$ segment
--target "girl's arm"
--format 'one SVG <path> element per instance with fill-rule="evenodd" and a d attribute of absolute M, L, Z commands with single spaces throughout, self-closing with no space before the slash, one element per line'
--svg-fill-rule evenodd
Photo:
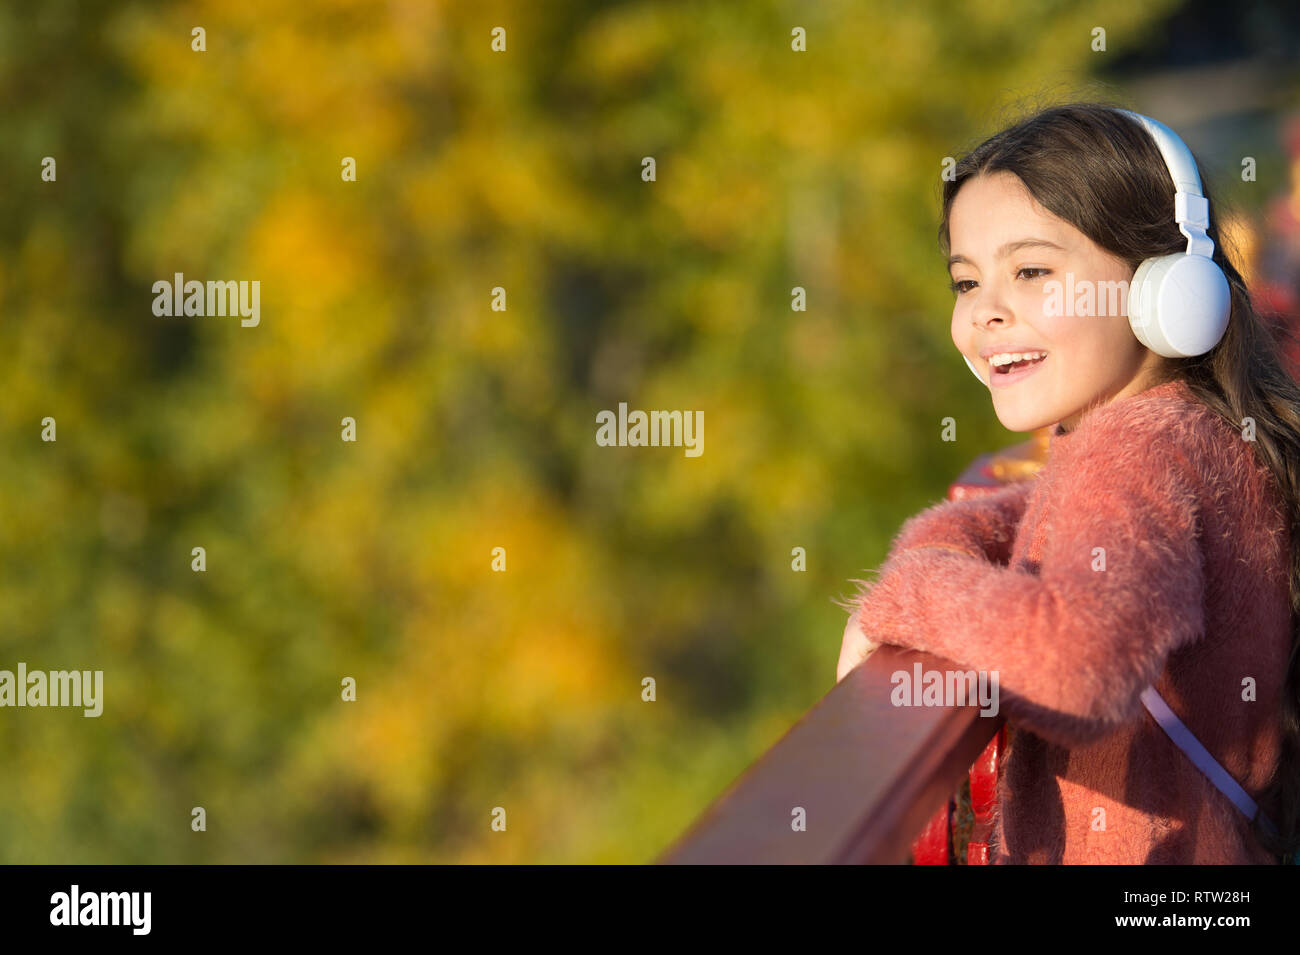
<path fill-rule="evenodd" d="M 891 546 L 891 556 L 916 547 L 953 548 L 1004 566 L 1008 562 L 1018 525 L 1025 511 L 1028 497 L 1036 481 L 1031 479 L 1016 482 L 976 497 L 939 503 L 911 517 L 902 525 Z"/>
<path fill-rule="evenodd" d="M 891 554 L 875 582 L 867 584 L 856 599 L 862 631 L 875 641 L 931 652 L 971 669 L 997 672 L 1006 717 L 1050 741 L 1070 747 L 1100 739 L 1141 713 L 1140 692 L 1159 677 L 1170 652 L 1202 635 L 1204 586 L 1195 477 L 1180 450 L 1164 434 L 1141 435 L 1142 448 L 1134 448 L 1135 435 L 1098 427 L 1077 435 L 1070 448 L 1063 449 L 1043 493 L 1048 532 L 1037 575 L 1022 566 L 999 567 L 978 556 L 936 547 L 916 547 Z"/>
<path fill-rule="evenodd" d="M 963 553 L 1005 566 L 1009 560 L 1017 529 L 1025 511 L 1034 480 L 1023 480 L 972 498 L 942 502 L 919 513 L 905 522 L 891 545 L 890 557 L 915 548 L 935 548 Z M 880 644 L 862 632 L 856 606 L 851 602 L 844 608 L 851 613 L 842 638 L 841 650 L 837 663 L 837 683 Z"/>

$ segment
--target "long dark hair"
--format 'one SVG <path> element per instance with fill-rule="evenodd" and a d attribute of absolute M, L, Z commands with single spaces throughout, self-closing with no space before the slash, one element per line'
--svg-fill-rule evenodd
<path fill-rule="evenodd" d="M 1144 259 L 1186 250 L 1186 240 L 1172 219 L 1174 186 L 1160 151 L 1144 128 L 1109 103 L 1060 104 L 1037 112 L 981 143 L 956 164 L 954 178 L 944 182 L 939 240 L 946 257 L 949 251 L 949 219 L 953 201 L 964 182 L 978 174 L 1005 171 L 1016 175 L 1044 208 L 1135 269 Z M 1254 830 L 1263 846 L 1290 859 L 1300 848 L 1300 627 L 1300 543 L 1293 529 L 1300 521 L 1300 387 L 1285 368 L 1276 339 L 1255 312 L 1243 278 L 1225 252 L 1212 197 L 1205 188 L 1211 211 L 1208 232 L 1216 247 L 1213 256 L 1229 280 L 1232 310 L 1224 339 L 1206 355 L 1188 359 L 1167 359 L 1162 380 L 1183 379 L 1199 400 L 1238 430 L 1247 415 L 1256 421 L 1255 449 L 1274 476 L 1284 498 L 1291 530 L 1290 583 L 1292 643 L 1282 701 L 1282 736 L 1278 767 L 1258 802 L 1279 828 L 1276 837 L 1256 820 Z"/>

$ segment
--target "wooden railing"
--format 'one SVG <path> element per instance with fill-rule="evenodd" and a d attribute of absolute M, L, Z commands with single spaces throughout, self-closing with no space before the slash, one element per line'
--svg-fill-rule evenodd
<path fill-rule="evenodd" d="M 966 670 L 949 661 L 885 644 L 850 673 L 753 765 L 656 861 L 663 864 L 779 863 L 903 863 L 942 864 L 954 862 L 951 799 L 958 783 L 969 770 L 971 783 L 969 804 L 975 816 L 968 853 L 961 859 L 974 864 L 988 863 L 987 841 L 995 809 L 998 761 L 1005 736 L 1002 716 L 985 717 L 976 705 L 957 707 L 895 706 L 891 701 L 896 671 L 911 672 L 918 661 L 924 671 Z M 997 454 L 980 455 L 949 489 L 950 500 L 974 496 L 1033 473 L 1046 461 L 1047 429 L 1032 439 Z"/>
<path fill-rule="evenodd" d="M 883 645 L 838 684 L 756 763 L 751 766 L 657 862 L 670 864 L 715 863 L 902 863 L 908 860 L 913 839 L 951 795 L 957 783 L 1002 725 L 1002 716 L 981 716 L 978 707 L 894 706 L 891 702 L 892 674 L 901 669 L 910 674 L 918 661 L 925 671 L 963 669 L 929 654 Z"/>

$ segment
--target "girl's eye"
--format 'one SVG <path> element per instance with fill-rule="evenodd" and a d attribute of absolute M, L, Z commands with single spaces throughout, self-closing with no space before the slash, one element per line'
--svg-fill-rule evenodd
<path fill-rule="evenodd" d="M 1029 279 L 1035 279 L 1051 273 L 1051 269 L 1044 268 L 1026 267 L 1018 270 L 1017 275 L 1018 277 L 1027 273 L 1034 273 L 1028 276 Z M 970 290 L 968 286 L 974 286 L 976 283 L 972 280 L 960 280 L 950 282 L 950 288 L 955 294 L 960 295 Z"/>

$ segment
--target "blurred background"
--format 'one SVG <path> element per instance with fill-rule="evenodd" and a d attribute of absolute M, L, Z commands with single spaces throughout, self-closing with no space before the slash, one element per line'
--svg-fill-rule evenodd
<path fill-rule="evenodd" d="M 1029 110 L 1076 97 L 1117 100 L 1174 126 L 1203 161 L 1257 297 L 1283 337 L 1295 334 L 1300 267 L 1300 14 L 1291 2 L 774 2 L 482 2 L 239 0 L 0 3 L 0 344 L 6 388 L 0 407 L 0 668 L 104 670 L 104 715 L 33 708 L 0 710 L 0 862 L 647 862 L 832 686 L 845 614 L 832 602 L 881 560 L 901 521 L 936 500 L 974 456 L 1027 438 L 1004 430 L 948 337 L 952 295 L 936 239 L 941 165 Z M 260 280 L 261 320 L 155 317 L 152 284 L 179 272 L 198 280 Z M 705 450 L 596 446 L 596 413 L 617 407 L 702 410 Z M 958 418 L 957 442 L 939 440 L 942 417 Z M 792 28 L 805 28 L 808 52 L 791 52 Z M 57 442 L 40 440 L 44 417 L 57 419 Z M 342 418 L 356 418 L 356 443 L 341 441 Z M 493 807 L 507 810 L 507 831 L 491 831 Z M 807 311 L 791 310 L 793 287 L 806 289 Z M 57 180 L 42 181 L 42 158 L 56 158 Z M 656 157 L 656 181 L 641 180 L 644 156 Z M 208 829 L 191 831 L 191 809 L 202 806 Z M 356 182 L 342 181 L 342 158 L 356 159 Z M 1241 181 L 1244 156 L 1257 159 L 1255 181 Z M 506 52 L 491 51 L 496 26 L 506 27 Z M 343 678 L 356 679 L 356 702 L 341 699 Z"/>

